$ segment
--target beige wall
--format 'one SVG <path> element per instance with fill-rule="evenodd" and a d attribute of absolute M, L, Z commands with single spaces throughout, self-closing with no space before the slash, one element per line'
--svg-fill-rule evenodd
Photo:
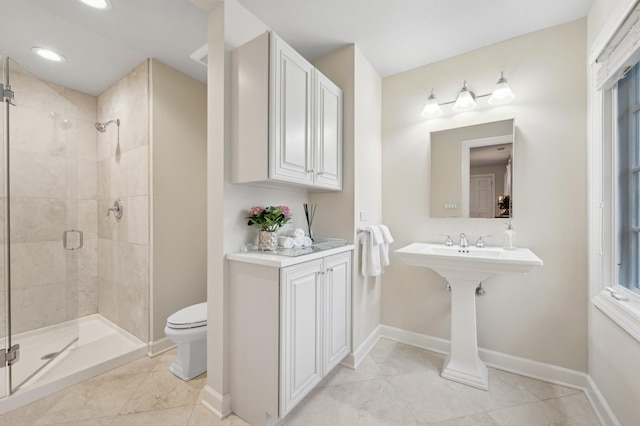
<path fill-rule="evenodd" d="M 344 238 L 350 241 L 358 241 L 357 228 L 371 224 L 381 223 L 381 78 L 355 45 L 351 45 L 314 60 L 314 65 L 343 90 L 343 190 L 339 192 L 323 193 L 313 193 L 309 195 L 311 202 L 319 204 L 318 211 L 324 213 L 314 220 L 316 234 Z M 356 243 L 353 255 L 354 263 L 352 274 L 352 350 L 355 351 L 376 328 L 380 323 L 380 278 L 364 277 L 359 273 L 360 246 Z M 359 220 L 361 211 L 368 215 L 368 219 L 364 221 Z"/>
<path fill-rule="evenodd" d="M 589 303 L 589 372 L 598 389 L 604 397 L 620 423 L 624 425 L 637 423 L 640 416 L 640 408 L 637 403 L 640 399 L 640 370 L 637 365 L 640 354 L 640 343 L 622 329 L 594 306 Z M 604 25 L 617 8 L 629 4 L 629 1 L 601 0 L 596 0 L 588 18 L 589 24 L 589 36 L 590 46 L 599 37 Z M 594 279 L 598 286 L 600 280 Z M 593 179 L 600 179 L 598 175 Z M 595 153 L 598 157 L 601 153 Z"/>
<path fill-rule="evenodd" d="M 152 187 L 152 225 L 151 244 L 152 274 L 151 305 L 152 325 L 150 341 L 157 341 L 165 337 L 164 330 L 168 316 L 180 309 L 193 304 L 206 301 L 206 114 L 207 108 L 206 85 L 155 60 L 151 60 L 150 74 L 151 94 L 152 161 L 151 165 Z"/>
<path fill-rule="evenodd" d="M 356 46 L 354 50 L 355 72 L 354 139 L 354 212 L 356 229 L 371 224 L 383 223 L 382 205 L 382 80 L 368 61 Z M 353 300 L 353 309 L 352 316 L 354 322 L 352 343 L 355 351 L 381 322 L 381 277 L 364 277 L 358 273 L 361 263 L 360 245 L 356 244 L 354 253 Z M 361 212 L 367 215 L 366 221 L 360 216 Z M 357 235 L 353 241 L 358 241 Z M 344 165 L 349 168 L 350 164 Z"/>
<path fill-rule="evenodd" d="M 99 313 L 145 342 L 149 342 L 149 290 L 149 126 L 149 61 L 146 60 L 98 97 L 98 121 L 103 122 L 119 118 L 121 122 L 119 129 L 115 124 L 110 125 L 105 132 L 98 135 L 98 269 L 99 276 L 98 293 Z M 124 203 L 124 215 L 118 220 L 112 215 L 106 216 L 107 210 L 117 198 Z"/>
<path fill-rule="evenodd" d="M 517 153 L 514 164 L 514 191 L 517 197 L 515 226 L 518 245 L 532 249 L 546 264 L 525 275 L 506 275 L 490 278 L 484 284 L 487 295 L 477 299 L 478 336 L 480 347 L 511 355 L 587 372 L 586 125 L 586 20 L 580 20 L 513 39 L 383 79 L 383 134 L 382 155 L 383 220 L 392 228 L 398 248 L 414 241 L 442 241 L 441 233 L 456 235 L 464 231 L 473 242 L 480 234 L 491 234 L 488 245 L 502 245 L 504 225 L 502 220 L 474 219 L 429 219 L 429 135 L 431 131 L 506 119 L 515 118 Z M 382 300 L 382 322 L 387 325 L 448 340 L 450 323 L 450 298 L 443 279 L 430 270 L 406 266 L 393 255 L 391 268 L 383 275 Z M 431 88 L 435 88 L 441 103 L 453 99 L 465 79 L 475 93 L 488 93 L 493 89 L 502 69 L 517 97 L 512 104 L 491 108 L 481 99 L 477 110 L 459 114 L 446 113 L 438 118 L 426 120 L 419 116 Z"/>

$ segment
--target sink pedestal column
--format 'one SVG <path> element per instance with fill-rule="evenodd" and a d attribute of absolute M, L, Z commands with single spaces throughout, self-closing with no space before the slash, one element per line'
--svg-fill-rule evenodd
<path fill-rule="evenodd" d="M 475 291 L 480 281 L 455 278 L 448 278 L 451 290 L 451 343 L 450 354 L 445 362 L 441 375 L 444 378 L 484 390 L 488 390 L 488 370 L 486 366 L 480 359 L 478 355 L 475 298 Z"/>

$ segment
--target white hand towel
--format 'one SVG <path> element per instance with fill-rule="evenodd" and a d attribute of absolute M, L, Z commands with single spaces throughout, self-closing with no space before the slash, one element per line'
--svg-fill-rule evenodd
<path fill-rule="evenodd" d="M 390 244 L 394 242 L 394 240 L 390 233 L 389 228 L 385 225 L 379 225 L 380 229 L 382 232 L 384 241 L 388 244 Z"/>
<path fill-rule="evenodd" d="M 284 236 L 279 236 L 278 239 L 278 244 L 280 247 L 287 248 L 293 248 L 294 246 L 294 239 L 290 237 Z"/>
<path fill-rule="evenodd" d="M 381 233 L 384 241 L 380 245 L 380 253 L 381 263 L 383 267 L 390 265 L 389 256 L 389 244 L 394 241 L 387 226 L 385 225 L 379 225 L 377 226 Z"/>
<path fill-rule="evenodd" d="M 290 229 L 285 232 L 284 234 L 287 236 L 294 238 L 299 238 L 304 237 L 305 234 L 303 229 L 299 228 L 293 228 L 295 229 Z"/>
<path fill-rule="evenodd" d="M 363 246 L 362 257 L 362 267 L 361 272 L 363 276 L 379 276 L 382 272 L 382 266 L 380 256 L 380 245 L 383 241 L 382 234 L 378 227 L 373 226 L 366 227 L 361 241 Z"/>

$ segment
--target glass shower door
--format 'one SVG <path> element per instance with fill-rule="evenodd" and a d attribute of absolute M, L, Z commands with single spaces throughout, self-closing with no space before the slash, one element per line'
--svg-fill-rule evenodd
<path fill-rule="evenodd" d="M 7 351 L 9 340 L 7 334 L 7 314 L 5 309 L 7 300 L 7 254 L 5 230 L 6 205 L 5 174 L 5 154 L 7 145 L 6 132 L 6 122 L 7 113 L 4 100 L 0 116 L 0 132 L 2 139 L 2 148 L 0 151 L 0 239 L 1 242 L 0 247 L 0 350 Z M 7 396 L 8 368 L 0 366 L 0 398 Z M 6 84 L 5 57 L 0 56 L 0 81 L 3 93 Z"/>
<path fill-rule="evenodd" d="M 8 346 L 19 345 L 19 360 L 9 366 L 9 392 L 12 393 L 44 374 L 44 367 L 60 358 L 78 340 L 78 253 L 82 245 L 82 233 L 77 230 L 76 200 L 76 148 L 68 134 L 73 131 L 73 123 L 69 118 L 70 104 L 63 95 L 63 89 L 43 82 L 8 58 L 5 63 L 5 84 L 9 84 L 15 96 L 10 104 L 5 102 L 6 137 L 4 171 L 6 197 L 8 204 L 6 211 L 5 255 L 8 259 Z"/>

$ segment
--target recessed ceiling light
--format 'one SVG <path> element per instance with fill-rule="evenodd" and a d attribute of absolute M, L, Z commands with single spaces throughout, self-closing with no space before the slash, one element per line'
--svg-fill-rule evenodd
<path fill-rule="evenodd" d="M 61 62 L 65 61 L 65 57 L 58 53 L 48 49 L 39 47 L 33 47 L 32 50 L 34 53 L 46 59 L 56 62 Z"/>
<path fill-rule="evenodd" d="M 109 9 L 111 8 L 111 4 L 109 0 L 79 0 L 82 2 L 91 7 L 98 9 Z"/>

